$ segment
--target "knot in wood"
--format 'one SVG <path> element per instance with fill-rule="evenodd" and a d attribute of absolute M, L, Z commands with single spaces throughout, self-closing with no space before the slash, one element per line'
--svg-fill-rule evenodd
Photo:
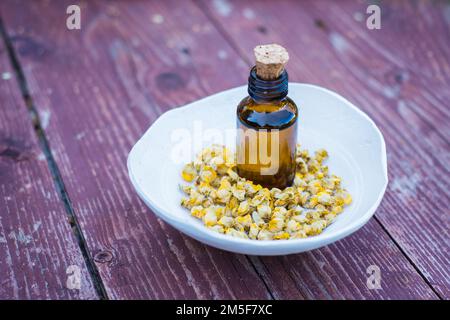
<path fill-rule="evenodd" d="M 112 253 L 109 251 L 103 250 L 105 251 L 101 251 L 96 254 L 95 253 L 94 259 L 96 262 L 101 263 L 107 263 L 112 261 L 113 257 Z"/>

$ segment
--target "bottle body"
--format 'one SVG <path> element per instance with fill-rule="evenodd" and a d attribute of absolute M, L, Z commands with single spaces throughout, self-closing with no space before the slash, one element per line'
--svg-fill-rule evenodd
<path fill-rule="evenodd" d="M 282 96 L 278 99 L 255 99 L 250 96 L 243 99 L 238 106 L 237 111 L 237 169 L 239 175 L 265 187 L 271 188 L 275 187 L 281 189 L 292 185 L 296 169 L 295 155 L 296 151 L 298 109 L 295 103 L 286 96 Z"/>

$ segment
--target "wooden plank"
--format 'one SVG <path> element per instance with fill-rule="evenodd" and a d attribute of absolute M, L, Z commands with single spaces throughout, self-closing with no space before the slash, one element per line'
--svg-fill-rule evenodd
<path fill-rule="evenodd" d="M 24 11 L 18 2 L 2 2 L 1 7 L 7 28 L 24 68 L 34 102 L 38 109 L 51 145 L 76 214 L 85 234 L 88 247 L 96 263 L 110 298 L 160 299 L 179 298 L 270 298 L 270 294 L 247 258 L 213 249 L 187 238 L 155 217 L 138 198 L 130 184 L 126 168 L 126 158 L 131 147 L 153 120 L 166 109 L 200 97 L 211 91 L 209 81 L 227 84 L 213 64 L 204 58 L 209 44 L 215 50 L 214 34 L 200 11 L 193 6 L 184 8 L 155 2 L 134 2 L 132 6 L 126 2 L 86 2 L 82 8 L 82 31 L 68 31 L 64 26 L 65 9 L 71 1 L 57 3 L 31 2 Z M 200 20 L 195 24 L 185 17 L 188 12 Z M 202 56 L 201 63 L 193 63 L 192 56 Z M 46 19 L 30 19 L 45 12 Z M 211 74 L 208 78 L 197 76 L 199 72 Z M 189 35 L 197 31 L 198 41 Z M 164 24 L 158 24 L 159 19 L 164 19 Z"/>
<path fill-rule="evenodd" d="M 0 40 L 0 209 L 0 299 L 96 299 L 97 295 L 77 242 L 73 237 L 64 206 L 57 193 L 43 153 L 36 138 L 32 123 L 22 97 L 13 71 L 9 64 L 7 51 Z M 75 275 L 79 270 L 81 276 L 80 289 L 67 285 L 68 275 Z"/>
<path fill-rule="evenodd" d="M 303 3 L 282 1 L 276 3 L 266 2 L 253 6 L 244 3 L 227 2 L 231 11 L 226 14 L 213 4 L 205 1 L 201 5 L 225 35 L 231 39 L 240 53 L 249 61 L 252 47 L 257 43 L 276 42 L 286 45 L 290 51 L 291 60 L 289 64 L 290 78 L 294 81 L 309 82 L 327 87 L 347 97 L 371 116 L 383 131 L 387 144 L 390 182 L 387 193 L 376 216 L 385 228 L 441 297 L 450 298 L 450 279 L 448 223 L 449 179 L 448 165 L 450 158 L 450 133 L 448 101 L 450 97 L 450 83 L 449 68 L 450 48 L 448 44 L 449 20 L 445 17 L 449 5 L 442 2 L 409 2 L 382 3 L 382 30 L 368 30 L 365 24 L 367 3 L 361 1 L 331 2 L 311 2 Z"/>
<path fill-rule="evenodd" d="M 53 147 L 53 153 L 59 166 L 91 252 L 97 255 L 97 264 L 110 298 L 163 298 L 182 297 L 217 298 L 268 297 L 267 285 L 275 298 L 437 298 L 374 220 L 355 235 L 327 248 L 309 253 L 279 258 L 251 258 L 252 264 L 244 257 L 209 248 L 183 236 L 152 216 L 132 192 L 124 165 L 127 153 L 137 138 L 154 118 L 166 109 L 245 82 L 248 67 L 198 9 L 188 3 L 166 1 L 157 3 L 89 2 L 82 8 L 84 23 L 81 32 L 68 31 L 58 25 L 64 2 L 45 7 L 43 3 L 32 4 L 21 10 L 11 1 L 0 5 L 6 13 L 6 24 L 26 73 L 35 103 L 41 115 L 52 115 L 45 130 Z M 368 290 L 366 268 L 374 264 L 382 268 L 383 290 Z M 45 22 L 30 18 L 43 10 L 48 18 Z M 406 282 L 411 289 L 403 289 Z"/>

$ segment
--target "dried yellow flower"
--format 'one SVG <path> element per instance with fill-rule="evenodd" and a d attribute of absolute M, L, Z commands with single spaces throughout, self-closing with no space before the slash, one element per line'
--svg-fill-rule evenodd
<path fill-rule="evenodd" d="M 192 216 L 202 220 L 206 227 L 216 232 L 241 238 L 259 240 L 271 240 L 298 239 L 319 234 L 343 211 L 344 207 L 351 204 L 352 198 L 348 192 L 341 187 L 341 178 L 328 173 L 328 167 L 323 164 L 328 155 L 327 151 L 322 149 L 315 152 L 313 157 L 307 150 L 302 150 L 297 146 L 296 156 L 297 170 L 293 185 L 282 190 L 275 188 L 269 189 L 238 176 L 235 170 L 235 156 L 226 147 L 215 145 L 209 148 L 205 148 L 194 161 L 184 166 L 181 174 L 183 179 L 191 184 L 180 186 L 181 191 L 187 196 L 181 200 L 181 205 L 190 210 Z"/>

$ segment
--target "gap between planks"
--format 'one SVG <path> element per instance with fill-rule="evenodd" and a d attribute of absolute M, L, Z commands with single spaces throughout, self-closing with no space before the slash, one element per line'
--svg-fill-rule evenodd
<path fill-rule="evenodd" d="M 249 65 L 253 64 L 252 63 L 241 50 L 238 45 L 234 40 L 232 36 L 228 33 L 221 23 L 212 15 L 209 9 L 201 2 L 197 0 L 191 0 L 200 10 L 216 29 L 224 38 L 228 42 L 230 46 L 237 54 L 241 59 Z M 413 268 L 420 276 L 438 298 L 442 300 L 444 299 L 425 276 L 421 270 L 416 266 L 412 260 L 406 253 L 400 245 L 375 215 L 373 217 L 383 230 L 392 241 L 398 249 L 403 255 Z M 262 275 L 258 271 L 256 266 L 254 262 L 247 255 L 247 257 L 257 273 L 261 278 L 265 286 L 269 289 L 268 284 L 266 282 Z M 272 292 L 269 290 L 269 291 L 273 298 Z"/>
<path fill-rule="evenodd" d="M 93 282 L 96 292 L 101 300 L 107 300 L 108 298 L 104 285 L 92 256 L 89 253 L 83 233 L 73 209 L 72 204 L 65 187 L 60 171 L 52 154 L 48 140 L 42 127 L 42 124 L 37 111 L 34 105 L 32 96 L 29 91 L 26 79 L 2 19 L 0 18 L 0 36 L 4 43 L 12 68 L 15 72 L 20 90 L 22 96 L 30 118 L 41 149 L 44 155 L 55 186 L 56 191 L 64 205 L 68 220 L 69 225 L 70 225 L 86 264 L 90 276 Z"/>

